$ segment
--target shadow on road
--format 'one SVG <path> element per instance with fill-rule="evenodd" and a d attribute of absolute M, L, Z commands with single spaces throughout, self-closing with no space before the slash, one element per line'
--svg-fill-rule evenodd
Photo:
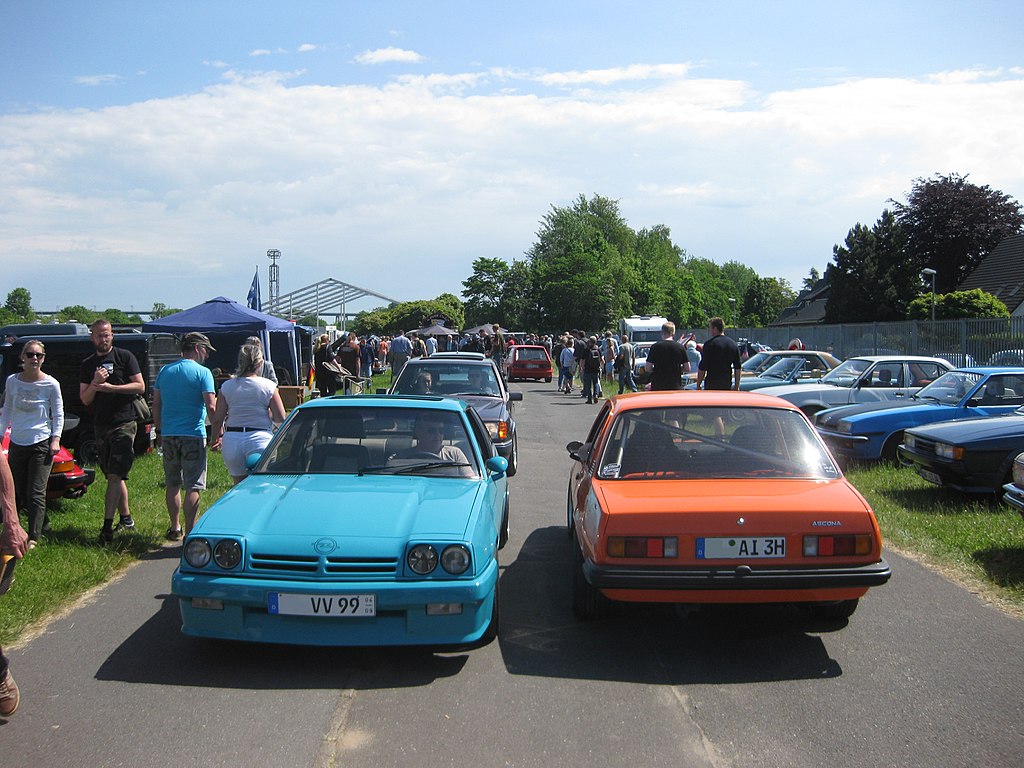
<path fill-rule="evenodd" d="M 832 678 L 843 674 L 840 665 L 830 657 L 821 639 L 813 634 L 842 628 L 847 622 L 813 621 L 806 612 L 792 606 L 711 606 L 687 617 L 669 605 L 616 603 L 607 619 L 593 622 L 578 621 L 571 612 L 571 547 L 564 526 L 536 529 L 525 541 L 517 559 L 506 567 L 501 579 L 502 601 L 500 645 L 504 663 L 511 674 L 550 677 L 633 682 L 646 684 L 735 683 Z"/>

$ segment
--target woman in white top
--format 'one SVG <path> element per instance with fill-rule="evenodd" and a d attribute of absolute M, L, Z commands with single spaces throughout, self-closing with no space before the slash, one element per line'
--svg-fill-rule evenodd
<path fill-rule="evenodd" d="M 275 424 L 282 422 L 286 415 L 276 384 L 260 375 L 263 369 L 264 359 L 259 345 L 246 344 L 240 350 L 236 374 L 221 386 L 211 428 L 212 448 L 220 444 L 225 464 L 235 484 L 240 483 L 247 475 L 246 458 L 250 453 L 262 451 L 270 441 Z"/>
<path fill-rule="evenodd" d="M 49 531 L 49 521 L 46 512 L 46 491 L 54 455 L 60 450 L 60 439 L 64 422 L 63 403 L 59 383 L 40 369 L 46 354 L 43 343 L 33 339 L 25 344 L 21 353 L 23 372 L 9 376 L 6 382 L 0 432 L 11 429 L 8 459 L 14 480 L 17 505 L 28 517 L 29 548 L 35 548 L 43 533 Z"/>

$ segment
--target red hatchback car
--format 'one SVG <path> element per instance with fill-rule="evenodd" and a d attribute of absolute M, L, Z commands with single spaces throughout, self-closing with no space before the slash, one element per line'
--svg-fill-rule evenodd
<path fill-rule="evenodd" d="M 552 380 L 552 363 L 550 355 L 545 347 L 537 345 L 514 345 L 508 351 L 505 362 L 505 373 L 507 381 L 513 381 L 520 379 L 543 380 L 549 384 Z"/>

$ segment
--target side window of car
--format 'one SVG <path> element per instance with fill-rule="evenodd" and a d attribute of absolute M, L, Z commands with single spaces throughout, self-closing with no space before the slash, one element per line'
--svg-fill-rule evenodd
<path fill-rule="evenodd" d="M 479 445 L 485 461 L 497 454 L 485 425 L 475 410 L 471 409 L 467 411 L 475 442 Z"/>
<path fill-rule="evenodd" d="M 595 466 L 599 455 L 603 450 L 602 446 L 596 444 L 600 439 L 610 415 L 611 409 L 607 399 L 602 405 L 602 409 L 596 418 L 587 437 L 586 444 L 591 446 L 591 451 L 588 460 L 589 469 L 591 473 L 595 470 Z"/>

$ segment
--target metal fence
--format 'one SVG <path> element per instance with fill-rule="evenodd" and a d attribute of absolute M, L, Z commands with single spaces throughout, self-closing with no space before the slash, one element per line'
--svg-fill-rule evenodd
<path fill-rule="evenodd" d="M 781 326 L 762 328 L 730 328 L 725 332 L 733 338 L 759 342 L 775 349 L 786 349 L 792 339 L 799 338 L 807 349 L 829 351 L 841 360 L 860 355 L 881 354 L 915 354 L 941 357 L 956 365 L 1024 365 L 1024 317 L 988 319 L 926 320 L 854 324 L 801 326 Z M 700 341 L 707 336 L 707 329 L 698 329 L 694 332 Z"/>

